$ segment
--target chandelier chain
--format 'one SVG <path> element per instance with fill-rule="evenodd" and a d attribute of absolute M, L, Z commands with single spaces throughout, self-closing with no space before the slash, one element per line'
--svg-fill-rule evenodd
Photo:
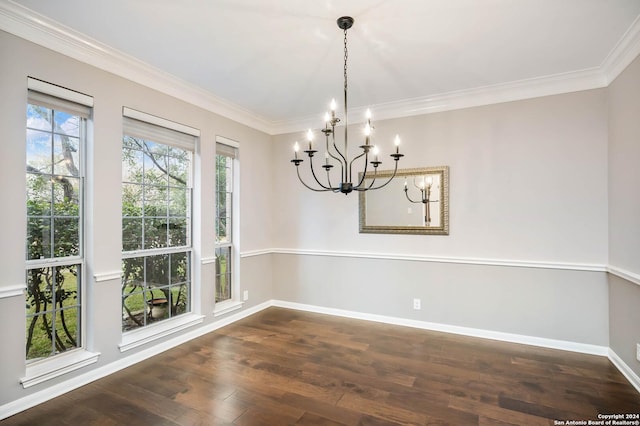
<path fill-rule="evenodd" d="M 345 93 L 347 90 L 347 61 L 348 57 L 347 42 L 347 31 L 345 28 L 344 33 L 344 87 Z"/>

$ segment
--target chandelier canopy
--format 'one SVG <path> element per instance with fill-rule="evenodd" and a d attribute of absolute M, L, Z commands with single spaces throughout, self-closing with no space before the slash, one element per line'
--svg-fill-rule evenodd
<path fill-rule="evenodd" d="M 373 128 L 371 124 L 371 112 L 367 109 L 366 120 L 363 130 L 364 138 L 364 144 L 358 147 L 363 151 L 350 160 L 348 149 L 348 94 L 347 61 L 348 56 L 347 43 L 347 30 L 351 28 L 354 22 L 352 17 L 344 16 L 337 19 L 337 26 L 344 31 L 344 134 L 343 146 L 339 148 L 336 142 L 336 126 L 341 120 L 336 115 L 337 103 L 332 99 L 330 106 L 330 112 L 325 113 L 325 125 L 321 131 L 325 137 L 325 163 L 321 166 L 326 172 L 326 182 L 321 182 L 316 173 L 313 162 L 314 155 L 317 151 L 313 145 L 314 133 L 310 128 L 307 133 L 308 149 L 303 151 L 309 157 L 310 170 L 315 184 L 309 185 L 301 178 L 299 165 L 304 161 L 298 155 L 300 147 L 297 141 L 294 145 L 294 157 L 291 161 L 296 167 L 297 176 L 302 184 L 308 189 L 319 192 L 330 191 L 337 193 L 349 194 L 353 191 L 365 191 L 379 189 L 388 184 L 396 175 L 399 159 L 404 156 L 399 151 L 400 138 L 397 134 L 394 141 L 396 151 L 390 155 L 395 161 L 393 174 L 383 183 L 376 185 L 376 178 L 378 167 L 383 163 L 379 159 L 379 149 L 371 143 Z M 331 178 L 331 170 L 334 166 L 334 162 L 338 163 L 341 171 L 340 183 L 333 186 Z M 353 184 L 353 168 L 355 161 L 363 157 L 362 171 L 356 176 L 357 182 Z M 370 164 L 374 171 L 369 168 Z"/>

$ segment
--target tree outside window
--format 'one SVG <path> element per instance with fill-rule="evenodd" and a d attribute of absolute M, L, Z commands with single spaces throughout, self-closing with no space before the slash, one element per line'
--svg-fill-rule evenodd
<path fill-rule="evenodd" d="M 51 356 L 81 346 L 80 336 L 82 259 L 83 155 L 85 128 L 85 118 L 34 103 L 27 105 L 26 173 L 27 204 L 26 275 L 27 288 L 26 297 L 26 360 L 35 360 Z"/>

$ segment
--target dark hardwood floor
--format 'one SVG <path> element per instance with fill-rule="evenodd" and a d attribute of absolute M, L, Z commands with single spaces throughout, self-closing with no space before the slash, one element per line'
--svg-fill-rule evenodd
<path fill-rule="evenodd" d="M 7 419 L 2 425 L 227 425 L 385 425 L 408 424 L 495 425 L 546 425 L 571 420 L 598 420 L 598 414 L 640 413 L 640 395 L 606 358 L 547 349 L 276 308 L 271 308 Z"/>

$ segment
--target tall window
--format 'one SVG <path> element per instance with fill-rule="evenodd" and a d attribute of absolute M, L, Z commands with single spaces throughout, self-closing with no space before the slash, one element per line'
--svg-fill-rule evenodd
<path fill-rule="evenodd" d="M 233 281 L 235 269 L 234 261 L 234 238 L 233 231 L 234 181 L 234 164 L 237 154 L 237 149 L 227 144 L 216 143 L 216 215 L 215 219 L 216 239 L 216 284 L 215 299 L 216 303 L 234 299 L 237 296 L 233 294 Z"/>
<path fill-rule="evenodd" d="M 55 96 L 29 89 L 26 116 L 26 185 L 27 221 L 26 244 L 26 361 L 35 361 L 82 346 L 82 287 L 84 266 L 83 249 L 83 179 L 85 166 L 84 155 L 86 144 L 86 122 L 90 114 L 91 97 L 29 78 L 29 87 L 41 88 Z M 82 100 L 86 105 L 74 103 L 58 96 L 68 96 Z"/>
<path fill-rule="evenodd" d="M 122 210 L 123 254 L 122 323 L 123 331 L 135 329 L 189 312 L 191 303 L 191 262 L 192 256 L 191 235 L 192 163 L 195 140 L 194 136 L 125 116 L 122 152 L 123 163 L 122 174 Z M 125 114 L 146 117 L 143 113 L 125 109 Z"/>

